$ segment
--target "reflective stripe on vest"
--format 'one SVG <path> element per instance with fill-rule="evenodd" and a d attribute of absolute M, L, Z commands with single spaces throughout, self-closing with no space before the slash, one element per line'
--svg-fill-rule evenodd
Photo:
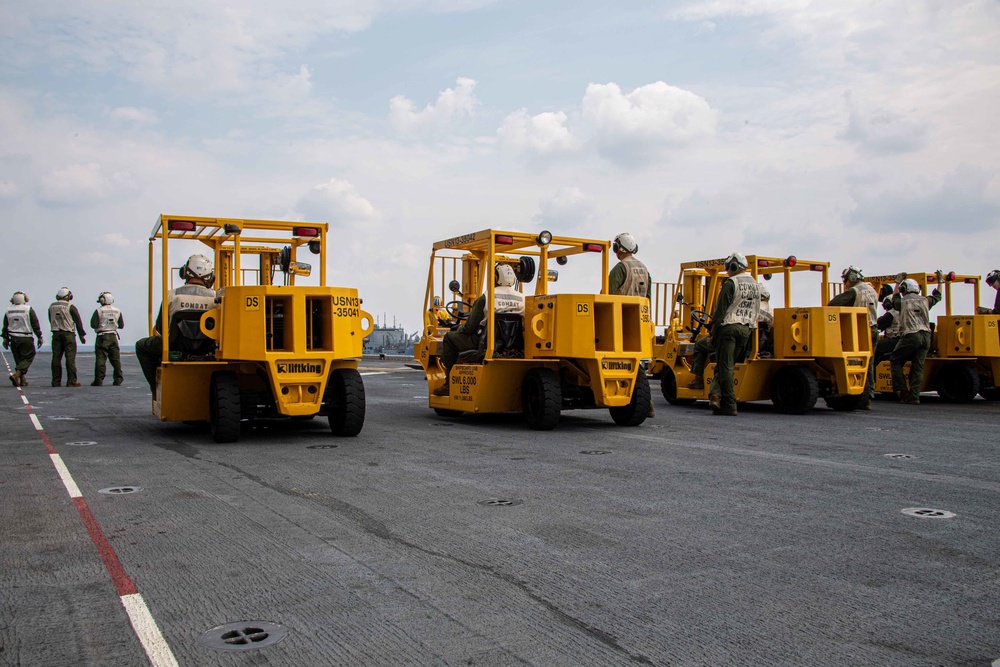
<path fill-rule="evenodd" d="M 121 311 L 112 305 L 105 305 L 97 308 L 98 321 L 98 325 L 96 330 L 98 334 L 113 333 L 118 330 L 118 323 Z"/>
<path fill-rule="evenodd" d="M 56 301 L 50 305 L 48 314 L 50 323 L 50 327 L 53 332 L 59 331 L 62 332 L 72 332 L 75 330 L 73 319 L 70 314 L 70 304 L 66 301 Z"/>
<path fill-rule="evenodd" d="M 524 314 L 524 295 L 512 288 L 508 287 L 496 286 L 494 289 L 494 313 L 505 313 Z"/>
<path fill-rule="evenodd" d="M 9 335 L 20 337 L 32 337 L 32 332 L 29 320 L 30 307 L 27 305 L 17 305 L 7 309 L 7 330 Z"/>
<path fill-rule="evenodd" d="M 216 295 L 215 291 L 209 288 L 197 285 L 184 285 L 168 292 L 168 317 L 178 312 L 195 311 L 205 311 L 214 307 Z"/>
<path fill-rule="evenodd" d="M 907 294 L 901 297 L 900 322 L 900 336 L 921 331 L 930 331 L 929 320 L 929 310 L 927 298 L 919 294 Z"/>
<path fill-rule="evenodd" d="M 734 282 L 735 291 L 733 299 L 721 323 L 722 325 L 735 324 L 746 324 L 752 328 L 756 326 L 759 317 L 760 305 L 760 285 L 753 276 L 748 273 L 742 273 L 727 279 Z"/>
<path fill-rule="evenodd" d="M 626 276 L 624 281 L 618 292 L 619 295 L 646 297 L 649 281 L 649 275 L 648 270 L 642 262 L 630 257 L 620 261 L 625 265 L 626 272 Z"/>

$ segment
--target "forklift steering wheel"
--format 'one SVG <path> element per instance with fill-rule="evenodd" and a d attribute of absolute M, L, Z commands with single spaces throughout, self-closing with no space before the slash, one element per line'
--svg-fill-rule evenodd
<path fill-rule="evenodd" d="M 451 317 L 459 321 L 467 319 L 472 309 L 472 305 L 461 300 L 455 300 L 445 304 L 444 308 Z"/>
<path fill-rule="evenodd" d="M 697 323 L 699 328 L 705 326 L 707 322 L 709 316 L 705 311 L 701 310 L 691 310 L 690 316 L 693 322 Z"/>

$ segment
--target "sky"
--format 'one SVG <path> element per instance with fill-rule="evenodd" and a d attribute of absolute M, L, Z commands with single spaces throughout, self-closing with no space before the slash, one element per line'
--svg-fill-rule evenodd
<path fill-rule="evenodd" d="M 431 243 L 488 227 L 611 240 L 618 232 L 632 232 L 654 280 L 675 280 L 679 263 L 740 252 L 831 261 L 833 277 L 851 263 L 870 275 L 940 269 L 983 275 L 1000 264 L 1000 4 L 993 0 L 699 0 L 668 2 L 472 0 L 247 0 L 230 4 L 208 0 L 0 2 L 0 294 L 25 291 L 41 315 L 59 287 L 69 286 L 86 320 L 100 291 L 111 290 L 126 319 L 123 344 L 146 335 L 147 238 L 159 213 L 328 222 L 331 226 L 330 284 L 357 288 L 369 312 L 412 331 L 419 329 Z"/>

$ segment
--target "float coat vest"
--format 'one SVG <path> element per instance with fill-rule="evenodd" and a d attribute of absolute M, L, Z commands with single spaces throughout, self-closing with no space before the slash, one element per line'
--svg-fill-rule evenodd
<path fill-rule="evenodd" d="M 860 283 L 851 288 L 855 293 L 855 299 L 854 306 L 858 306 L 867 308 L 868 314 L 869 327 L 875 327 L 878 319 L 877 312 L 878 294 L 870 283 Z"/>
<path fill-rule="evenodd" d="M 184 285 L 168 292 L 168 316 L 173 316 L 176 312 L 193 311 L 207 311 L 215 306 L 216 292 L 209 288 L 198 285 Z"/>
<path fill-rule="evenodd" d="M 496 286 L 494 289 L 494 313 L 502 313 L 523 314 L 525 301 L 524 295 L 512 287 Z"/>
<path fill-rule="evenodd" d="M 70 313 L 70 305 L 68 301 L 56 301 L 50 305 L 48 315 L 49 315 L 50 327 L 53 332 L 74 332 L 75 328 L 73 319 Z"/>
<path fill-rule="evenodd" d="M 29 317 L 30 307 L 25 304 L 20 305 L 15 305 L 9 308 L 6 313 L 7 317 L 7 332 L 9 336 L 24 337 L 32 337 L 32 332 L 29 321 Z"/>
<path fill-rule="evenodd" d="M 649 281 L 649 272 L 645 265 L 640 261 L 630 257 L 620 261 L 625 265 L 626 271 L 626 276 L 624 281 L 618 292 L 618 295 L 646 297 Z"/>
<path fill-rule="evenodd" d="M 927 298 L 919 294 L 905 294 L 900 301 L 900 313 L 899 320 L 900 332 L 902 336 L 920 331 L 930 331 L 929 320 L 929 310 Z"/>
<path fill-rule="evenodd" d="M 733 299 L 720 325 L 739 324 L 744 324 L 752 328 L 756 328 L 759 317 L 760 305 L 760 286 L 756 279 L 748 273 L 741 273 L 727 279 L 734 282 L 735 291 Z"/>
<path fill-rule="evenodd" d="M 97 308 L 97 315 L 98 323 L 96 330 L 98 334 L 115 333 L 118 329 L 118 323 L 121 316 L 121 311 L 113 305 L 105 305 Z"/>

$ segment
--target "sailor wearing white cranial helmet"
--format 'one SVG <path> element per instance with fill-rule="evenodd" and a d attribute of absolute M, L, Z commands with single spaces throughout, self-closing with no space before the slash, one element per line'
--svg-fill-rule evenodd
<path fill-rule="evenodd" d="M 761 284 L 750 274 L 746 272 L 748 261 L 742 253 L 734 252 L 723 261 L 728 277 L 723 283 L 713 314 L 713 326 L 712 337 L 717 355 L 716 371 L 709 392 L 709 401 L 715 415 L 735 416 L 737 412 L 735 393 L 734 368 L 737 353 L 747 349 L 752 331 L 757 326 L 761 304 Z"/>
<path fill-rule="evenodd" d="M 996 292 L 993 308 L 981 307 L 977 307 L 977 314 L 1000 314 L 1000 270 L 995 269 L 989 272 L 985 279 L 986 284 L 993 288 Z"/>
<path fill-rule="evenodd" d="M 615 237 L 612 243 L 612 249 L 619 261 L 608 275 L 609 293 L 618 295 L 651 297 L 651 280 L 649 272 L 644 263 L 632 256 L 638 252 L 638 245 L 631 233 L 621 233 Z"/>
<path fill-rule="evenodd" d="M 85 331 L 82 319 L 76 306 L 69 302 L 74 298 L 71 289 L 63 287 L 56 292 L 56 301 L 50 305 L 48 313 L 51 331 L 52 361 L 51 359 L 52 386 L 61 386 L 62 382 L 63 365 L 62 361 L 64 356 L 68 387 L 79 387 L 76 364 L 77 344 L 76 338 L 78 334 L 81 343 L 85 343 Z"/>
<path fill-rule="evenodd" d="M 102 386 L 106 373 L 106 363 L 110 361 L 113 371 L 114 385 L 119 387 L 123 382 L 123 373 L 120 358 L 120 351 L 118 330 L 124 327 L 123 317 L 120 309 L 114 306 L 114 298 L 112 293 L 106 291 L 100 294 L 96 302 L 100 305 L 94 312 L 91 319 L 91 327 L 95 330 L 97 337 L 95 344 L 95 376 L 90 386 Z"/>
<path fill-rule="evenodd" d="M 924 363 L 931 344 L 929 309 L 938 303 L 943 297 L 938 289 L 933 289 L 931 296 L 922 296 L 920 285 L 914 279 L 906 278 L 897 286 L 898 294 L 892 298 L 893 316 L 899 319 L 900 337 L 890 357 L 893 389 L 903 404 L 919 404 L 919 396 L 922 384 Z M 904 375 L 903 368 L 907 361 L 911 362 L 909 376 Z"/>
<path fill-rule="evenodd" d="M 844 288 L 842 292 L 829 301 L 828 307 L 861 307 L 867 309 L 869 330 L 873 351 L 878 343 L 878 318 L 877 305 L 879 301 L 878 293 L 872 285 L 864 280 L 864 275 L 861 269 L 853 264 L 842 271 L 841 276 Z M 865 398 L 860 408 L 866 410 L 871 409 L 871 400 L 874 396 L 875 364 L 870 363 L 866 378 Z"/>
<path fill-rule="evenodd" d="M 4 315 L 2 331 L 2 339 L 3 347 L 11 350 L 15 364 L 15 372 L 8 377 L 15 387 L 28 386 L 26 374 L 36 354 L 36 349 L 33 337 L 37 338 L 38 346 L 43 344 L 42 333 L 36 313 L 28 304 L 28 296 L 22 291 L 13 292 L 10 301 L 11 305 Z"/>

